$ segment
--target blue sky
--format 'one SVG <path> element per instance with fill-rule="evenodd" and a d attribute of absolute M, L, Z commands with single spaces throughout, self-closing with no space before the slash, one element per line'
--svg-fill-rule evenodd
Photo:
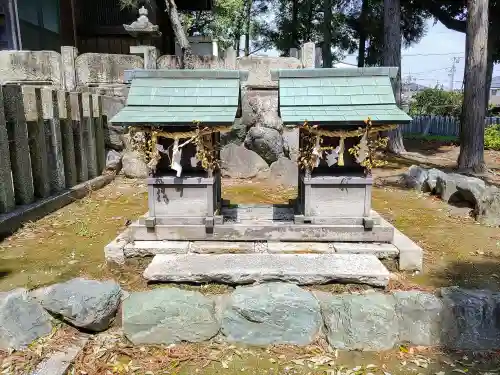
<path fill-rule="evenodd" d="M 410 75 L 414 78 L 416 83 L 427 86 L 434 86 L 438 82 L 448 88 L 450 84 L 449 70 L 452 66 L 453 58 L 460 58 L 456 65 L 456 71 L 454 79 L 454 88 L 461 88 L 464 73 L 465 49 L 465 34 L 450 30 L 440 23 L 434 25 L 434 21 L 428 21 L 427 26 L 427 33 L 418 44 L 402 51 L 402 74 L 404 79 Z M 343 61 L 356 64 L 356 56 L 347 56 Z M 500 65 L 496 65 L 493 76 L 500 75 Z"/>

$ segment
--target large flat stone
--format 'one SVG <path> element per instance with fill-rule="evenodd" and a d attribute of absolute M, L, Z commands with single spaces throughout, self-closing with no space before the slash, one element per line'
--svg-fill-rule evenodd
<path fill-rule="evenodd" d="M 235 284 L 247 284 L 255 282 L 274 281 L 287 281 L 305 285 L 331 282 L 360 283 L 383 287 L 387 286 L 389 279 L 389 272 L 374 255 L 330 254 L 240 254 L 189 254 L 187 255 L 156 255 L 153 260 L 144 272 L 144 277 L 151 281 L 174 282 L 217 282 Z"/>
<path fill-rule="evenodd" d="M 392 244 L 386 243 L 352 243 L 341 242 L 337 243 L 333 243 L 334 248 L 337 253 L 350 254 L 370 254 L 375 256 L 380 259 L 396 258 L 399 254 L 399 250 Z"/>
<path fill-rule="evenodd" d="M 123 250 L 125 257 L 142 257 L 155 255 L 160 254 L 180 254 L 187 253 L 189 248 L 189 241 L 135 241 L 125 245 Z"/>

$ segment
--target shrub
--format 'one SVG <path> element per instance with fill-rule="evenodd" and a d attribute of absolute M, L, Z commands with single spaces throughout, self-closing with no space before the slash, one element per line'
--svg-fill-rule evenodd
<path fill-rule="evenodd" d="M 486 128 L 485 133 L 485 147 L 486 149 L 495 150 L 500 150 L 500 124 L 495 124 L 497 125 L 492 125 Z"/>

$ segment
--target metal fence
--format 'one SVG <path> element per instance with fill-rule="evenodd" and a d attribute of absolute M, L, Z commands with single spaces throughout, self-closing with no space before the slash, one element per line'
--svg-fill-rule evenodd
<path fill-rule="evenodd" d="M 445 116 L 414 116 L 412 122 L 402 127 L 404 133 L 407 134 L 431 135 L 440 136 L 459 136 L 460 125 L 457 118 Z M 495 124 L 500 124 L 500 117 L 487 117 L 485 120 L 486 127 Z"/>

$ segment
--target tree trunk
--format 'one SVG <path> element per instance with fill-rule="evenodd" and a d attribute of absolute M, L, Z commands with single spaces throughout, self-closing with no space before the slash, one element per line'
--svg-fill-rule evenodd
<path fill-rule="evenodd" d="M 367 35 L 366 24 L 368 16 L 369 8 L 369 0 L 363 0 L 359 22 L 359 40 L 358 63 L 358 67 L 364 67 L 365 65 L 366 43 L 367 39 Z"/>
<path fill-rule="evenodd" d="M 487 55 L 488 37 L 488 0 L 467 0 L 467 7 L 468 11 L 466 31 L 466 56 L 464 80 L 464 97 L 462 109 L 460 133 L 460 153 L 458 159 L 458 169 L 463 170 L 471 170 L 478 173 L 485 171 L 484 154 L 484 138 L 486 103 L 486 92 L 485 88 L 488 59 Z"/>
<path fill-rule="evenodd" d="M 299 48 L 298 37 L 298 0 L 293 0 L 292 5 L 292 23 L 294 26 L 292 30 L 290 47 L 295 48 Z M 306 42 L 308 41 L 307 39 Z"/>
<path fill-rule="evenodd" d="M 491 84 L 493 75 L 494 63 L 494 59 L 493 55 L 494 55 L 495 44 L 494 31 L 494 27 L 490 22 L 489 27 L 487 54 L 487 65 L 486 82 L 485 86 L 486 94 L 486 100 L 485 98 L 486 106 L 486 115 L 488 115 L 489 111 L 490 94 L 491 90 Z"/>
<path fill-rule="evenodd" d="M 190 44 L 183 27 L 180 19 L 175 0 L 165 0 L 166 10 L 169 16 L 170 22 L 176 38 L 177 42 L 178 42 L 182 52 L 181 61 L 181 69 L 194 69 L 194 61 L 192 52 Z"/>
<path fill-rule="evenodd" d="M 252 0 L 247 0 L 246 9 L 246 17 L 245 22 L 246 20 L 245 31 L 245 48 L 244 52 L 245 56 L 249 56 L 250 54 L 250 34 L 251 22 L 251 18 Z"/>
<path fill-rule="evenodd" d="M 383 65 L 389 67 L 398 67 L 398 72 L 396 77 L 393 82 L 394 91 L 397 104 L 401 107 L 401 21 L 401 9 L 400 0 L 384 0 L 384 36 Z M 402 130 L 399 128 L 389 132 L 385 135 L 389 138 L 388 146 L 388 150 L 396 154 L 400 154 L 406 151 L 403 142 Z"/>
<path fill-rule="evenodd" d="M 332 0 L 323 0 L 324 6 L 323 34 L 323 49 L 322 53 L 323 57 L 323 68 L 332 68 L 332 54 L 331 50 L 332 32 L 331 26 L 332 20 Z"/>

